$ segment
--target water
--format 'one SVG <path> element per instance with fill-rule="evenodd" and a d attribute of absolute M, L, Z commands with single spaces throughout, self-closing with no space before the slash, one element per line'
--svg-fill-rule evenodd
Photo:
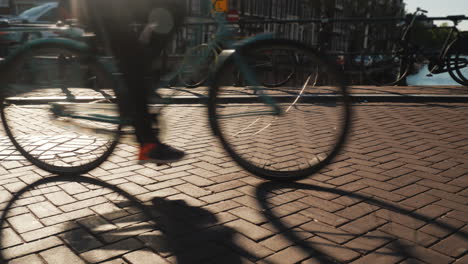
<path fill-rule="evenodd" d="M 408 85 L 460 85 L 452 79 L 449 73 L 433 74 L 433 76 L 431 77 L 427 77 L 427 74 L 429 74 L 428 67 L 429 66 L 425 65 L 424 66 L 417 74 L 411 75 L 407 77 L 407 81 Z"/>

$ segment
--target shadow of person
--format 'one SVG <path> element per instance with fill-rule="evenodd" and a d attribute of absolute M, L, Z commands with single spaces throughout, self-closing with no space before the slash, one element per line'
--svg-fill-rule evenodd
<path fill-rule="evenodd" d="M 146 261 L 153 261 L 157 263 L 177 263 L 181 264 L 204 263 L 252 263 L 248 259 L 259 259 L 251 249 L 235 242 L 239 232 L 222 224 L 233 219 L 221 215 L 216 215 L 208 210 L 191 205 L 183 200 L 173 200 L 155 197 L 149 203 L 144 203 L 119 187 L 97 179 L 83 176 L 53 176 L 38 180 L 18 190 L 5 205 L 0 220 L 0 263 L 5 263 L 9 260 L 29 253 L 21 251 L 40 242 L 42 237 L 12 244 L 6 240 L 20 223 L 11 220 L 15 217 L 9 213 L 25 200 L 34 202 L 23 209 L 31 211 L 23 212 L 31 215 L 35 212 L 45 213 L 49 211 L 56 212 L 51 216 L 47 213 L 44 223 L 50 222 L 54 229 L 47 239 L 56 241 L 55 249 L 71 251 L 69 255 L 55 256 L 60 263 L 79 258 L 91 263 L 99 263 L 120 257 L 130 258 L 142 252 Z M 78 188 L 87 189 L 74 197 L 71 193 L 69 198 L 77 199 L 81 195 L 86 198 L 73 205 L 65 204 L 64 207 L 79 206 L 83 201 L 87 204 L 86 209 L 80 210 L 87 213 L 80 216 L 73 216 L 74 212 L 59 212 L 64 208 L 43 201 L 43 197 L 51 187 L 60 189 L 62 184 L 81 184 Z"/>
<path fill-rule="evenodd" d="M 117 218 L 112 222 L 119 227 L 100 234 L 98 230 L 102 230 L 103 223 L 99 218 L 112 219 L 118 212 L 114 211 L 104 215 L 94 216 L 84 219 L 80 223 L 88 229 L 92 235 L 104 240 L 108 244 L 98 250 L 114 251 L 119 250 L 132 250 L 127 243 L 119 243 L 119 241 L 125 241 L 131 238 L 135 238 L 142 243 L 141 247 L 145 250 L 150 250 L 167 259 L 173 258 L 177 264 L 210 263 L 215 263 L 223 258 L 222 263 L 246 263 L 245 257 L 254 259 L 257 257 L 238 245 L 234 241 L 234 237 L 237 233 L 234 229 L 224 226 L 214 214 L 205 209 L 190 205 L 183 200 L 172 200 L 156 197 L 149 204 L 138 207 L 145 214 L 136 214 L 130 217 Z M 62 238 L 73 246 L 71 239 L 83 240 L 82 234 L 72 231 Z M 126 201 L 117 203 L 116 207 L 131 211 L 132 203 Z M 93 262 L 100 259 L 92 258 L 87 261 Z M 94 256 L 85 251 L 84 255 Z M 151 219 L 146 218 L 146 216 L 151 215 Z M 89 225 L 96 222 L 95 226 Z"/>

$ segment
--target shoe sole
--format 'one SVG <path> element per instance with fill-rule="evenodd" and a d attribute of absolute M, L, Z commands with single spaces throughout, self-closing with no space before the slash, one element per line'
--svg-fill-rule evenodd
<path fill-rule="evenodd" d="M 150 163 L 157 164 L 158 166 L 170 163 L 173 163 L 181 160 L 182 159 L 165 160 L 147 159 L 149 160 L 139 160 L 138 163 L 140 165 L 142 165 Z"/>

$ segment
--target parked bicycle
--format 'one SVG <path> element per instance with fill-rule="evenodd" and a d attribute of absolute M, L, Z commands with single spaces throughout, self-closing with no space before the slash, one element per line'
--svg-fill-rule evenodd
<path fill-rule="evenodd" d="M 351 109 L 348 94 L 340 75 L 326 58 L 308 47 L 294 41 L 277 39 L 259 39 L 254 37 L 235 49 L 225 50 L 220 54 L 210 86 L 208 105 L 209 121 L 213 132 L 229 155 L 242 167 L 253 174 L 267 179 L 288 181 L 300 179 L 309 176 L 325 166 L 335 157 L 344 143 L 350 124 Z M 126 90 L 111 62 L 98 54 L 93 35 L 88 35 L 80 41 L 71 39 L 41 39 L 28 42 L 0 63 L 1 97 L 1 116 L 5 132 L 19 152 L 33 164 L 49 172 L 64 175 L 72 175 L 85 173 L 97 167 L 109 157 L 122 136 L 132 133 L 121 99 L 126 97 Z M 300 60 L 300 67 L 295 67 L 294 79 L 275 89 L 266 87 L 255 65 L 274 53 L 277 58 L 285 58 L 291 54 Z M 320 86 L 312 84 L 317 75 L 326 72 L 331 81 Z M 241 72 L 243 87 L 232 87 L 233 72 Z M 165 108 L 164 100 L 150 106 L 155 112 Z M 40 28 L 25 28 L 21 30 L 44 30 Z M 290 68 L 281 61 L 283 69 Z"/>
<path fill-rule="evenodd" d="M 192 40 L 193 43 L 189 46 L 183 56 L 181 62 L 177 65 L 179 69 L 176 76 L 173 71 L 161 78 L 167 80 L 169 84 L 174 84 L 178 82 L 189 88 L 195 88 L 204 85 L 214 71 L 221 52 L 226 49 L 235 48 L 235 46 L 241 46 L 252 40 L 251 38 L 240 39 L 238 29 L 234 24 L 226 23 L 225 14 L 217 12 L 213 14 L 214 23 L 194 23 L 186 25 L 187 29 L 191 28 L 203 36 L 208 26 L 216 26 L 216 30 L 206 42 L 199 44 L 196 40 Z M 278 87 L 291 80 L 295 70 L 292 64 L 288 64 L 288 69 L 280 68 L 285 65 L 281 60 L 288 59 L 290 63 L 297 63 L 293 55 L 283 58 L 276 57 L 274 52 L 273 54 L 264 54 L 263 59 L 252 66 L 255 67 L 262 84 L 267 87 Z M 267 32 L 256 35 L 254 40 L 265 39 L 275 39 L 275 34 Z M 235 85 L 242 85 L 240 71 L 233 74 L 238 78 L 233 80 Z"/>
<path fill-rule="evenodd" d="M 431 74 L 449 73 L 452 78 L 457 82 L 463 85 L 468 85 L 467 79 L 468 73 L 466 70 L 468 65 L 468 34 L 464 32 L 460 32 L 457 27 L 460 21 L 468 18 L 464 15 L 448 16 L 436 19 L 441 20 L 447 20 L 452 21 L 453 26 L 445 27 L 439 27 L 438 30 L 445 29 L 449 29 L 442 46 L 436 51 L 431 50 L 417 44 L 411 37 L 411 32 L 419 16 L 428 12 L 417 7 L 417 10 L 403 21 L 401 35 L 398 39 L 378 38 L 370 39 L 368 43 L 368 48 L 364 50 L 360 56 L 361 60 L 360 64 L 368 80 L 374 84 L 379 85 L 394 85 L 399 83 L 407 76 L 411 73 L 411 69 L 417 64 L 428 63 L 428 69 Z M 366 63 L 365 58 L 371 59 L 372 63 Z"/>

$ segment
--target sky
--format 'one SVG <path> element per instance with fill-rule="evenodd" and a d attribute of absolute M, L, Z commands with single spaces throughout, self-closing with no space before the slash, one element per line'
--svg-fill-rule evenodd
<path fill-rule="evenodd" d="M 423 9 L 428 11 L 427 16 L 431 17 L 432 16 L 462 15 L 468 16 L 468 0 L 403 0 L 406 4 L 406 8 L 407 12 L 414 12 L 418 6 Z M 465 21 L 459 24 L 459 29 L 468 31 L 468 20 Z M 445 21 L 441 21 L 436 23 L 439 24 Z"/>

